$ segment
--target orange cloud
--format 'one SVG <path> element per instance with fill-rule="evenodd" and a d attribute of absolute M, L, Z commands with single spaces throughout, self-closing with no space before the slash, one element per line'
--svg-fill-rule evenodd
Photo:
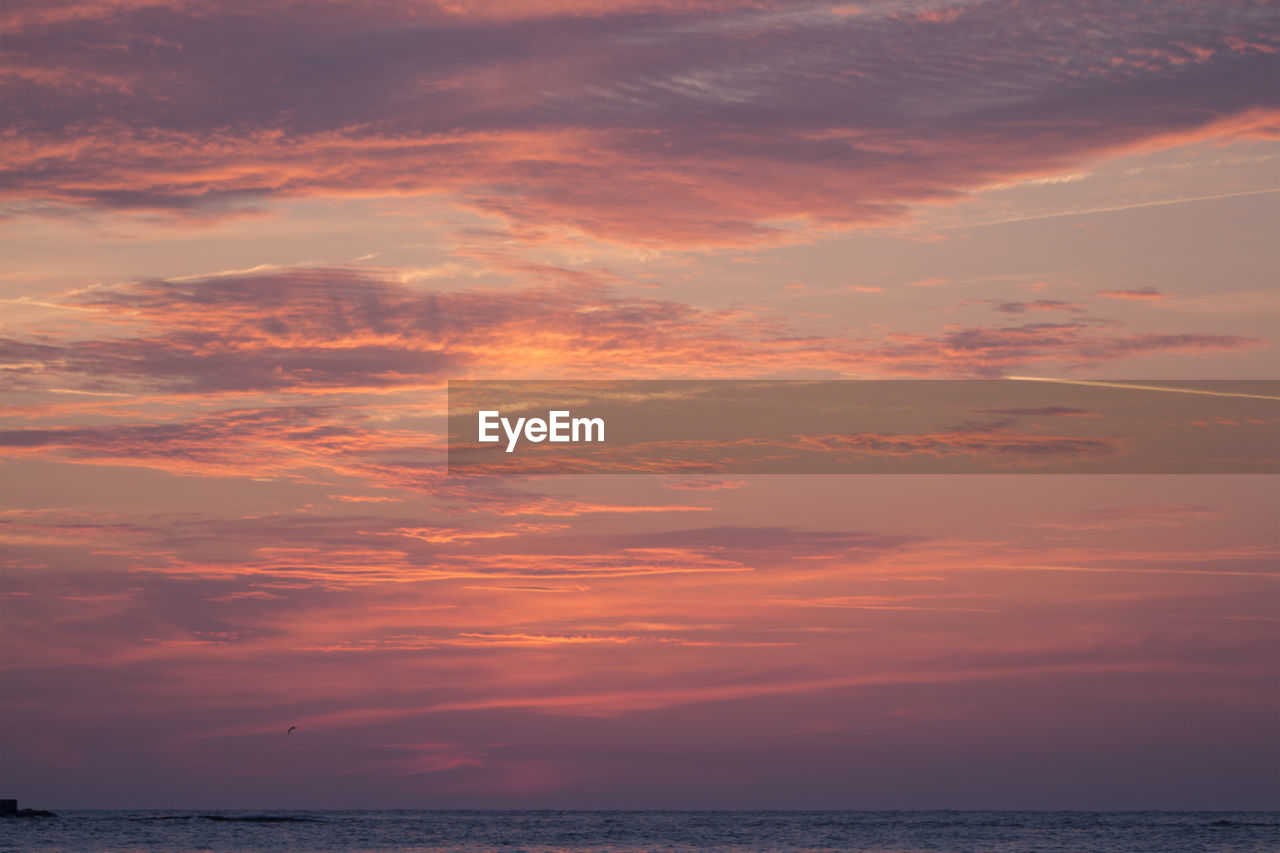
<path fill-rule="evenodd" d="M 262 211 L 276 199 L 319 196 L 437 195 L 504 220 L 511 233 L 532 241 L 557 240 L 574 231 L 625 244 L 671 246 L 750 246 L 800 239 L 795 222 L 813 231 L 902 222 L 917 205 L 953 203 L 978 187 L 1063 172 L 1088 159 L 1211 138 L 1272 134 L 1277 124 L 1262 10 L 1243 4 L 1177 6 L 1152 29 L 1118 10 L 1093 10 L 1105 39 L 1082 40 L 1072 16 L 1050 3 L 991 2 L 908 14 L 835 15 L 826 7 L 796 9 L 771 3 L 565 0 L 355 4 L 334 2 L 260 4 L 250 13 L 215 4 L 167 3 L 164 34 L 149 32 L 147 13 L 161 8 L 139 2 L 79 3 L 52 12 L 29 3 L 10 4 L 9 119 L 5 134 L 6 198 L 19 209 L 42 214 L 66 207 L 155 213 L 195 222 Z M 1016 102 L 980 95 L 1013 78 L 1022 81 Z M 773 70 L 768 56 L 805 55 L 805 69 Z M 756 48 L 748 57 L 739 48 L 748 31 Z M 306 40 L 275 37 L 301 27 Z"/>
<path fill-rule="evenodd" d="M 6 378 L 17 387 L 46 387 L 53 381 L 80 390 L 145 393 L 161 390 L 186 395 L 289 393 L 326 394 L 438 389 L 445 376 L 459 378 L 500 368 L 507 375 L 549 375 L 735 376 L 822 371 L 868 375 L 992 376 L 1044 362 L 1080 367 L 1145 353 L 1230 351 L 1256 345 L 1253 339 L 1219 333 L 1128 334 L 1090 320 L 1010 326 L 951 327 L 935 333 L 890 334 L 879 339 L 797 333 L 788 323 L 764 311 L 704 309 L 681 303 L 620 296 L 596 287 L 535 288 L 504 292 L 470 291 L 424 292 L 385 278 L 338 268 L 166 282 L 141 282 L 92 290 L 75 299 L 100 319 L 119 323 L 131 336 L 85 341 L 0 339 L 0 362 L 7 363 Z M 44 441 L 31 434 L 16 443 Z M 98 412 L 116 403 L 92 403 Z"/>

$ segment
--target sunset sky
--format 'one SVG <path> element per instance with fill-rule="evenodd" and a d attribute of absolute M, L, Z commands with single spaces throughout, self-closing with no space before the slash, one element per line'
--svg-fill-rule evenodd
<path fill-rule="evenodd" d="M 1280 5 L 1246 0 L 1019 0 L 816 2 L 805 0 L 9 0 L 4 4 L 0 379 L 4 382 L 0 795 L 45 808 L 1275 808 L 1280 805 L 1280 487 L 1270 475 L 446 475 L 446 383 L 452 379 L 993 379 L 1011 376 L 1115 380 L 1280 379 Z"/>

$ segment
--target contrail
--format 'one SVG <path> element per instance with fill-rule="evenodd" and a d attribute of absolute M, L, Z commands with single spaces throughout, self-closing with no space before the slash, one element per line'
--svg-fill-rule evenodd
<path fill-rule="evenodd" d="M 1221 397 L 1234 397 L 1256 399 L 1280 400 L 1280 396 L 1239 392 L 1209 390 L 1129 383 L 1051 378 L 1047 377 L 1017 376 L 1008 376 L 1008 380 L 1046 382 L 1077 385 L 1166 392 Z"/>
<path fill-rule="evenodd" d="M 921 227 L 913 231 L 917 232 L 944 231 L 965 229 L 1076 216 L 1084 216 L 1102 213 L 1126 211 L 1136 209 L 1249 196 L 1280 192 L 1280 187 L 1259 189 L 1211 195 L 1178 198 L 1116 205 L 1078 210 L 1072 210 L 1030 215 L 1020 217 L 943 226 L 935 228 Z"/>

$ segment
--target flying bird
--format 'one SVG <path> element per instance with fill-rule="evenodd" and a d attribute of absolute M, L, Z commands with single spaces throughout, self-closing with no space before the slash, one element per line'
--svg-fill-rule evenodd
<path fill-rule="evenodd" d="M 286 734 L 291 734 L 297 727 L 295 724 L 294 726 L 290 726 L 287 731 Z"/>

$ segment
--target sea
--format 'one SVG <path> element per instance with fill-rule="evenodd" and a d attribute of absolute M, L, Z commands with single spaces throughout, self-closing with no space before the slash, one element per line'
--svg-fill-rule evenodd
<path fill-rule="evenodd" d="M 61 811 L 56 818 L 0 819 L 0 851 L 18 853 L 66 851 L 101 853 L 240 853 L 244 851 L 331 851 L 335 853 L 481 853 L 627 853 L 709 851 L 728 853 L 815 853 L 831 851 L 870 853 L 1183 853 L 1276 853 L 1280 848 L 1280 812 L 868 811 L 115 811 Z"/>

